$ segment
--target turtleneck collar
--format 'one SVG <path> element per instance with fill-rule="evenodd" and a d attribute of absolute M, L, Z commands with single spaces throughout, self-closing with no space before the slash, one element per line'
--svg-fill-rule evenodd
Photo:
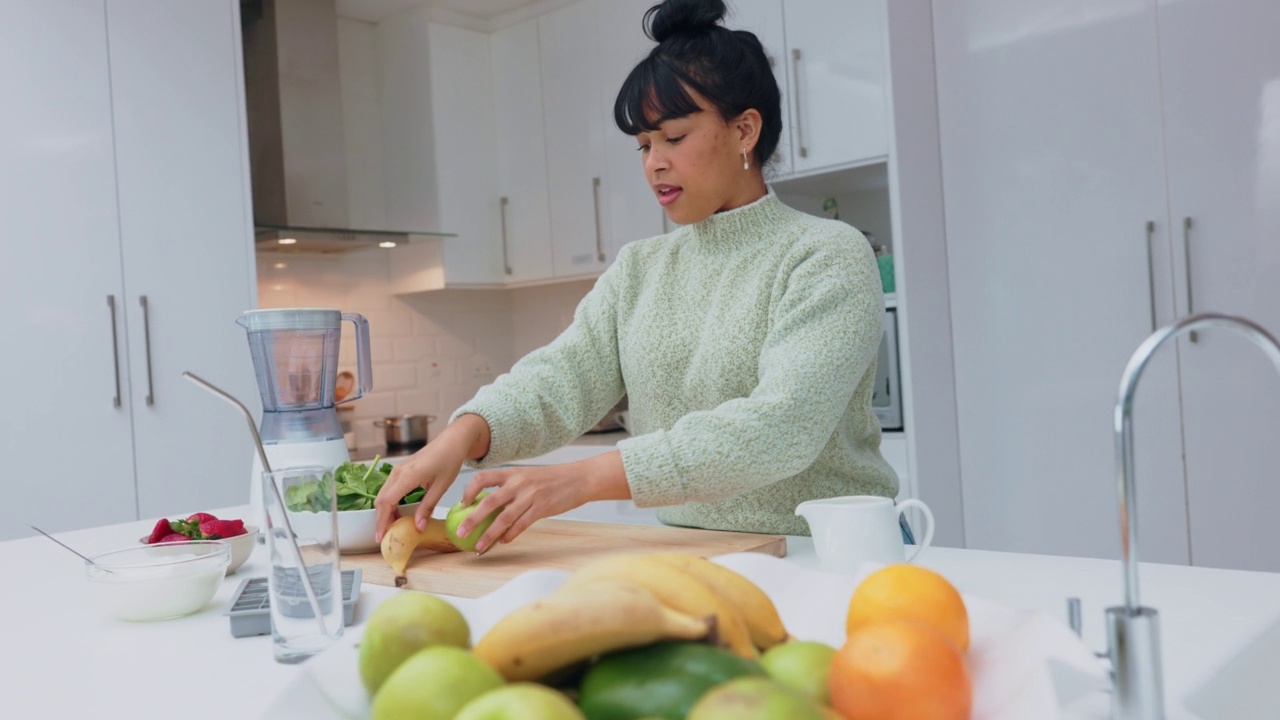
<path fill-rule="evenodd" d="M 720 245 L 749 241 L 764 235 L 772 236 L 768 229 L 775 228 L 786 216 L 790 209 L 779 200 L 770 186 L 767 193 L 756 201 L 731 210 L 715 213 L 703 220 L 689 226 L 695 241 Z"/>

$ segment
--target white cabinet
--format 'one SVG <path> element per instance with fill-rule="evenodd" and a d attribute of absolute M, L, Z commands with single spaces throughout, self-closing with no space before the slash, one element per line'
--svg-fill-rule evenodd
<path fill-rule="evenodd" d="M 1280 199 L 1269 171 L 1269 86 L 1280 73 L 1280 55 L 1262 29 L 1280 23 L 1280 9 L 1268 2 L 1239 0 L 1192 7 L 1185 3 L 1095 3 L 1089 13 L 1058 12 L 1047 25 L 1041 9 L 1013 1 L 935 3 L 934 24 L 962 481 L 967 542 L 971 547 L 1102 556 L 1118 555 L 1112 415 L 1120 375 L 1129 356 L 1152 329 L 1185 314 L 1191 297 L 1196 309 L 1244 313 L 1274 330 L 1280 327 L 1280 287 L 1273 279 L 1280 252 L 1271 240 L 1280 228 Z M 1280 505 L 1274 474 L 1280 451 L 1269 439 L 1280 420 L 1280 380 L 1257 351 L 1219 331 L 1162 351 L 1144 375 L 1134 408 L 1142 559 L 1276 570 L 1280 560 L 1266 550 L 1280 539 L 1267 511 Z M 1192 217 L 1189 255 L 1183 240 L 1183 217 Z"/>
<path fill-rule="evenodd" d="M 604 151 L 606 167 L 605 200 L 610 215 L 609 240 L 606 250 L 607 261 L 612 263 L 622 245 L 632 241 L 663 234 L 672 228 L 645 177 L 642 158 L 635 139 L 621 132 L 614 121 L 613 109 L 618 93 L 631 70 L 653 49 L 654 43 L 643 33 L 642 20 L 647 9 L 654 4 L 653 0 L 608 0 L 597 4 L 597 20 L 600 37 L 605 40 L 599 44 L 601 82 L 600 111 L 604 128 Z"/>
<path fill-rule="evenodd" d="M 858 164 L 881 159 L 887 154 L 886 68 L 884 0 L 784 0 L 783 9 L 790 77 L 788 102 L 791 121 L 790 137 L 794 172 L 803 174 L 835 166 Z"/>
<path fill-rule="evenodd" d="M 500 285 L 504 280 L 499 228 L 493 92 L 491 84 L 489 35 L 481 32 L 433 22 L 426 10 L 411 10 L 377 26 L 388 219 L 392 227 L 437 229 L 457 235 L 443 240 L 443 282 L 450 286 Z"/>
<path fill-rule="evenodd" d="M 773 172 L 778 179 L 883 160 L 888 151 L 886 87 L 887 83 L 884 0 L 737 0 L 726 23 L 730 28 L 750 30 L 757 35 L 775 63 L 774 71 L 783 95 L 784 130 Z"/>
<path fill-rule="evenodd" d="M 389 217 L 407 227 L 434 227 L 458 235 L 445 240 L 441 267 L 443 278 L 427 275 L 429 288 L 397 283 L 402 292 L 444 287 L 501 287 L 596 275 L 605 267 L 608 209 L 600 207 L 605 189 L 601 118 L 585 109 L 599 107 L 599 79 L 593 63 L 581 61 L 596 54 L 594 3 L 586 0 L 488 33 L 432 21 L 430 9 L 410 10 L 378 25 Z"/>
<path fill-rule="evenodd" d="M 608 210 L 605 206 L 604 118 L 601 112 L 599 67 L 594 60 L 599 57 L 595 0 L 581 0 L 538 17 L 539 43 L 543 98 L 544 138 L 547 163 L 547 185 L 550 190 L 550 215 L 554 272 L 557 277 L 589 276 L 600 273 L 607 265 Z"/>
<path fill-rule="evenodd" d="M 436 161 L 439 222 L 441 229 L 458 235 L 443 242 L 447 284 L 484 284 L 503 281 L 498 249 L 497 156 L 494 146 L 494 95 L 490 80 L 490 44 L 488 34 L 431 22 L 427 35 L 434 156 Z"/>
<path fill-rule="evenodd" d="M 554 274 L 546 154 L 542 140 L 544 132 L 537 20 L 531 19 L 493 33 L 492 39 L 492 62 L 496 131 L 500 233 L 504 277 L 507 282 L 527 282 L 551 278 Z"/>
<path fill-rule="evenodd" d="M 0 540 L 28 534 L 27 522 L 52 531 L 134 519 L 137 513 L 130 410 L 133 400 L 127 366 L 126 303 L 120 266 L 120 236 L 115 185 L 104 4 L 100 2 L 66 4 L 22 3 L 11 7 L 0 29 L 0 72 L 10 105 L 24 110 L 0 114 L 0 210 L 7 227 L 0 272 L 0 299 L 11 319 L 5 359 L 9 416 L 0 444 L 13 467 L 27 467 L 5 481 L 6 501 L 0 511 Z M 76 68 L 75 72 L 50 73 L 54 68 Z"/>
<path fill-rule="evenodd" d="M 783 2 L 779 0 L 735 0 L 730 6 L 724 24 L 731 29 L 749 31 L 756 35 L 765 49 L 781 94 L 781 111 L 783 126 L 777 149 L 768 168 L 774 177 L 781 178 L 793 174 L 793 150 L 791 136 L 791 114 L 789 68 L 786 37 L 784 31 Z"/>
<path fill-rule="evenodd" d="M 0 442 L 5 454 L 33 470 L 12 480 L 0 523 L 0 538 L 26 534 L 25 521 L 55 531 L 245 502 L 251 462 L 242 419 L 179 377 L 183 370 L 195 371 L 252 404 L 257 396 L 243 333 L 233 320 L 254 302 L 238 4 L 232 1 L 191 4 L 136 0 L 24 5 L 0 30 L 5 83 L 12 105 L 26 109 L 0 121 L 0 182 L 7 190 L 0 204 L 10 230 L 3 267 L 3 303 L 15 317 L 9 361 L 11 407 L 16 414 Z"/>
<path fill-rule="evenodd" d="M 1270 0 L 1225 0 L 1213 3 L 1163 2 L 1158 4 L 1172 252 L 1180 313 L 1215 311 L 1245 316 L 1280 335 L 1280 46 L 1274 35 L 1280 24 L 1280 5 Z M 1192 564 L 1280 571 L 1280 527 L 1275 521 L 1280 508 L 1280 445 L 1275 441 L 1280 422 L 1280 375 L 1256 347 L 1231 331 L 1209 331 L 1179 342 Z"/>

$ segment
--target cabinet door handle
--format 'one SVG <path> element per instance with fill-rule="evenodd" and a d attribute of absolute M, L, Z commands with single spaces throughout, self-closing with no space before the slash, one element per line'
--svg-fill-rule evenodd
<path fill-rule="evenodd" d="M 1188 314 L 1191 315 L 1195 313 L 1193 300 L 1192 279 L 1192 269 L 1190 247 L 1190 233 L 1193 223 L 1191 216 L 1186 216 L 1183 221 L 1184 256 L 1186 280 L 1186 287 Z M 1195 330 L 1189 333 L 1189 338 L 1192 343 L 1198 343 L 1198 334 Z"/>
<path fill-rule="evenodd" d="M 799 156 L 805 158 L 809 155 L 803 136 L 802 108 L 800 84 L 801 80 L 800 64 L 802 57 L 801 50 L 797 48 L 792 50 L 793 88 L 793 96 L 795 100 L 795 106 L 796 114 L 795 123 Z"/>
<path fill-rule="evenodd" d="M 118 330 L 116 312 L 116 305 L 114 295 L 107 295 L 107 302 L 110 312 L 111 322 L 112 347 L 114 372 L 115 394 L 113 400 L 113 407 L 119 408 L 122 403 L 118 340 Z"/>
<path fill-rule="evenodd" d="M 147 394 L 145 398 L 145 402 L 147 406 L 155 405 L 152 372 L 152 358 L 149 325 L 149 306 L 147 296 L 141 295 L 139 299 L 143 314 L 143 323 L 144 345 L 146 365 Z"/>
<path fill-rule="evenodd" d="M 509 203 L 508 197 L 502 196 L 500 200 L 501 241 L 503 266 L 505 275 L 513 275 L 513 270 L 509 261 L 507 225 L 506 210 Z"/>
<path fill-rule="evenodd" d="M 592 184 L 593 206 L 595 227 L 597 258 L 599 262 L 604 262 L 606 258 L 604 250 L 600 214 L 599 192 L 602 180 L 598 177 L 592 177 Z"/>
<path fill-rule="evenodd" d="M 1157 327 L 1155 284 L 1155 277 L 1153 259 L 1153 236 L 1155 229 L 1155 222 L 1150 220 L 1146 222 L 1146 246 L 1148 265 L 1148 275 L 1151 331 L 1154 333 Z"/>

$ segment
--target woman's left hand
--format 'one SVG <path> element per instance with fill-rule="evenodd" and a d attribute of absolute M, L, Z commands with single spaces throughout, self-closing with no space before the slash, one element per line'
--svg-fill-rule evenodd
<path fill-rule="evenodd" d="M 484 553 L 496 542 L 509 543 L 538 520 L 560 514 L 593 500 L 630 499 L 630 493 L 619 451 L 612 451 L 581 461 L 562 465 L 515 467 L 477 472 L 464 491 L 462 503 L 469 506 L 483 489 L 491 490 L 457 529 L 458 536 L 466 537 L 479 522 L 493 511 L 502 508 L 501 512 L 476 544 L 477 553 Z"/>

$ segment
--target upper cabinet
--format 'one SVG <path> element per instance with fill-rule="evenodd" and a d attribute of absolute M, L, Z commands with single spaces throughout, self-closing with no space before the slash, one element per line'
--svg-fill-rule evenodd
<path fill-rule="evenodd" d="M 655 46 L 643 33 L 642 22 L 645 11 L 654 4 L 654 0 L 611 0 L 597 4 L 597 21 L 601 38 L 599 71 L 601 82 L 599 113 L 604 130 L 604 154 L 607 180 L 602 201 L 607 203 L 610 219 L 610 231 L 606 251 L 609 263 L 615 258 L 621 246 L 634 240 L 656 236 L 669 231 L 672 227 L 648 184 L 636 140 L 619 131 L 614 121 L 613 107 L 622 84 L 635 65 Z"/>
<path fill-rule="evenodd" d="M 791 124 L 789 72 L 790 64 L 787 60 L 784 29 L 783 4 L 781 0 L 732 0 L 725 24 L 729 28 L 749 31 L 756 35 L 765 49 L 782 97 L 781 107 L 783 124 L 783 132 L 768 168 L 774 178 L 787 177 L 793 173 Z"/>
<path fill-rule="evenodd" d="M 838 2 L 813 2 L 809 0 L 786 0 L 783 4 L 789 78 L 788 104 L 791 118 L 790 137 L 794 172 L 805 173 L 837 166 L 859 164 L 884 158 L 887 153 L 886 69 L 884 0 L 845 0 Z"/>
<path fill-rule="evenodd" d="M 750 30 L 758 36 L 774 63 L 774 72 L 783 95 L 784 130 L 773 172 L 776 180 L 884 160 L 888 152 L 886 88 L 887 84 L 884 0 L 735 0 L 726 23 L 730 28 Z"/>
<path fill-rule="evenodd" d="M 542 140 L 544 132 L 538 25 L 535 18 L 495 32 L 492 38 L 492 63 L 496 116 L 496 134 L 500 228 L 499 238 L 502 255 L 504 281 L 513 283 L 542 280 L 554 276 L 551 236 L 550 203 L 547 178 L 547 157 Z"/>
<path fill-rule="evenodd" d="M 379 61 L 378 76 L 370 80 L 379 86 L 388 218 L 401 227 L 445 227 L 457 235 L 444 241 L 442 262 L 438 254 L 432 257 L 443 265 L 441 275 L 431 276 L 432 285 L 400 288 L 404 290 L 432 289 L 442 284 L 466 286 L 502 284 L 503 265 L 498 241 L 499 224 L 493 92 L 490 82 L 490 36 L 481 32 L 432 22 L 425 10 L 408 11 L 376 26 Z M 417 249 L 410 247 L 404 255 L 408 260 Z"/>
<path fill-rule="evenodd" d="M 538 17 L 538 22 L 543 97 L 544 143 L 547 171 L 546 181 L 550 194 L 552 247 L 555 276 L 568 277 L 598 274 L 606 267 L 609 259 L 605 251 L 608 218 L 605 197 L 604 121 L 597 109 L 601 107 L 596 16 L 596 3 L 592 0 L 582 0 Z"/>
<path fill-rule="evenodd" d="M 451 287 L 504 287 L 596 276 L 610 265 L 624 243 L 668 232 L 674 227 L 651 194 L 634 141 L 615 128 L 612 105 L 627 74 L 654 46 L 643 30 L 643 16 L 655 0 L 578 0 L 530 17 L 523 8 L 480 29 L 455 27 L 427 8 L 407 10 L 373 28 L 378 49 L 376 94 L 380 101 L 387 216 L 407 227 L 440 227 L 458 235 L 444 241 L 443 253 L 423 250 L 420 262 L 438 264 L 438 272 L 405 271 L 411 282 L 394 282 L 397 293 Z M 726 26 L 756 32 L 769 53 L 782 94 L 783 132 L 770 175 L 776 181 L 882 161 L 886 156 L 884 0 L 739 0 L 730 3 Z"/>

